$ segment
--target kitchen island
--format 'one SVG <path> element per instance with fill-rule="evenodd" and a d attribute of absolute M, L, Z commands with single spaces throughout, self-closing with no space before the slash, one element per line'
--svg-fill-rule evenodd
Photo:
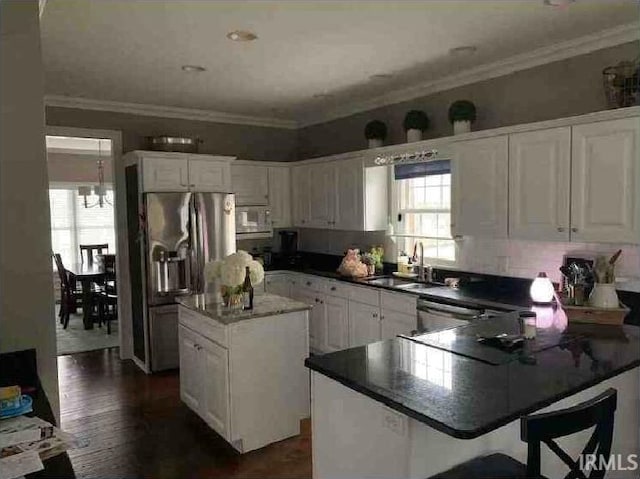
<path fill-rule="evenodd" d="M 230 312 L 204 295 L 180 297 L 179 304 L 180 394 L 182 401 L 237 450 L 242 453 L 300 434 L 300 420 L 309 416 L 309 374 L 303 364 L 309 352 L 308 333 L 308 305 L 291 299 L 269 294 L 256 296 L 253 310 Z"/>
<path fill-rule="evenodd" d="M 554 347 L 549 344 L 527 354 L 514 354 L 512 360 L 489 362 L 480 359 L 476 351 L 460 354 L 447 345 L 456 344 L 467 326 L 426 335 L 423 339 L 431 346 L 409 339 L 397 338 L 307 359 L 306 364 L 312 371 L 313 479 L 369 477 L 425 478 L 477 456 L 500 451 L 526 463 L 526 444 L 520 440 L 520 417 L 538 411 L 547 411 L 565 408 L 592 398 L 611 386 L 619 391 L 612 454 L 637 454 L 640 450 L 639 374 L 640 356 L 640 328 L 633 326 L 610 328 L 567 326 L 566 319 L 548 323 L 558 341 Z M 543 448 L 542 473 L 548 477 L 563 477 L 568 470 L 557 458 Z M 588 432 L 561 439 L 560 445 L 576 457 L 588 438 Z M 637 471 L 616 471 L 616 478 L 636 477 Z M 490 328 L 501 318 L 483 319 Z"/>

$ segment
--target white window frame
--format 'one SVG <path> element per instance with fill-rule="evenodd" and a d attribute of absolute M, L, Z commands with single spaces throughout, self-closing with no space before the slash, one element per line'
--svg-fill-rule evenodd
<path fill-rule="evenodd" d="M 399 229 L 398 214 L 401 213 L 453 213 L 453 198 L 451 198 L 449 209 L 400 209 L 400 203 L 401 201 L 399 180 L 395 180 L 394 175 L 393 166 L 390 166 L 389 176 L 391 197 L 391 222 L 392 228 L 389 235 L 393 238 L 412 238 L 418 240 L 449 240 L 453 241 L 454 247 L 454 260 L 440 257 L 425 256 L 425 259 L 432 263 L 444 266 L 456 266 L 458 259 L 458 253 L 454 236 L 447 238 L 435 236 L 427 236 L 398 233 Z M 407 251 L 408 255 L 413 252 Z"/>

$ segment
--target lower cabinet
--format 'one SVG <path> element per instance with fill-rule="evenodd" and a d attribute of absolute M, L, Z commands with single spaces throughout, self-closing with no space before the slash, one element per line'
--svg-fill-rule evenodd
<path fill-rule="evenodd" d="M 326 341 L 323 348 L 330 351 L 340 350 L 349 347 L 348 308 L 348 301 L 343 298 L 329 296 L 325 296 L 322 301 L 323 311 L 326 321 Z"/>
<path fill-rule="evenodd" d="M 301 419 L 309 416 L 309 372 L 303 364 L 309 353 L 307 311 L 296 311 L 263 317 L 246 319 L 226 324 L 193 309 L 179 306 L 179 320 L 180 396 L 183 402 L 238 451 L 244 453 L 299 434 Z"/>
<path fill-rule="evenodd" d="M 188 406 L 202 417 L 208 425 L 223 437 L 229 441 L 229 398 L 228 387 L 229 383 L 228 364 L 228 351 L 185 327 L 180 324 L 179 329 L 180 359 L 180 397 Z"/>
<path fill-rule="evenodd" d="M 417 319 L 415 314 L 411 315 L 399 312 L 387 310 L 383 309 L 381 313 L 381 338 L 382 340 L 394 338 L 398 335 L 410 335 L 417 327 Z"/>
<path fill-rule="evenodd" d="M 379 341 L 381 337 L 379 313 L 379 307 L 351 301 L 349 303 L 349 346 L 352 347 L 364 345 L 374 342 Z"/>

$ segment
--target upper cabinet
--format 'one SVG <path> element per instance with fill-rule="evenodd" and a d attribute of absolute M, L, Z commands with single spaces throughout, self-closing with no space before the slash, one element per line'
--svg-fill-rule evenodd
<path fill-rule="evenodd" d="M 234 164 L 231 168 L 232 191 L 235 193 L 236 205 L 240 206 L 255 205 L 265 205 L 269 204 L 269 184 L 268 167 L 255 164 Z"/>
<path fill-rule="evenodd" d="M 571 163 L 571 127 L 564 127 L 509 135 L 509 236 L 513 238 L 552 241 L 568 241 L 570 237 L 570 185 Z"/>
<path fill-rule="evenodd" d="M 619 243 L 640 243 L 640 163 L 638 146 L 640 138 L 640 123 L 637 117 L 624 119 L 574 126 L 572 131 L 571 204 L 571 238 L 576 241 L 612 242 Z"/>
<path fill-rule="evenodd" d="M 271 211 L 271 220 L 274 228 L 283 228 L 290 227 L 292 223 L 291 186 L 291 169 L 287 166 L 268 167 L 268 200 Z"/>
<path fill-rule="evenodd" d="M 175 192 L 184 191 L 207 192 L 231 192 L 231 176 L 230 165 L 233 157 L 205 155 L 193 155 L 187 154 L 144 151 L 136 151 L 127 154 L 128 158 L 141 163 L 142 169 L 142 187 L 144 192 Z"/>
<path fill-rule="evenodd" d="M 493 237 L 507 237 L 508 187 L 508 140 L 506 135 L 490 138 L 464 141 L 452 144 L 452 218 L 451 231 L 454 236 L 463 235 Z"/>
<path fill-rule="evenodd" d="M 388 179 L 386 167 L 365 167 L 361 157 L 336 161 L 307 163 L 292 167 L 293 220 L 294 226 L 301 227 L 361 231 L 385 230 L 387 222 L 388 200 L 387 194 Z"/>

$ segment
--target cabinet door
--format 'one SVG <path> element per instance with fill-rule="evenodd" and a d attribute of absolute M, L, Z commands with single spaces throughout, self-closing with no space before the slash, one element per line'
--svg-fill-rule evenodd
<path fill-rule="evenodd" d="M 299 227 L 309 227 L 310 201 L 310 193 L 309 189 L 310 183 L 310 170 L 309 166 L 303 165 L 301 166 L 293 167 L 291 171 L 292 205 L 293 225 Z"/>
<path fill-rule="evenodd" d="M 571 237 L 572 241 L 599 242 L 632 243 L 640 243 L 640 164 L 638 160 L 640 135 L 640 123 L 637 118 L 630 118 L 576 126 L 572 130 L 572 164 Z"/>
<path fill-rule="evenodd" d="M 322 228 L 332 228 L 335 223 L 334 219 L 335 197 L 335 169 L 333 163 L 318 163 L 310 166 L 309 203 L 310 207 L 309 222 L 311 227 Z"/>
<path fill-rule="evenodd" d="M 452 234 L 490 237 L 506 237 L 508 217 L 508 142 L 506 136 L 466 141 L 453 144 L 452 173 L 452 214 Z"/>
<path fill-rule="evenodd" d="M 291 176 L 289 167 L 269 167 L 268 172 L 268 187 L 269 205 L 271 209 L 271 217 L 273 228 L 284 228 L 292 226 L 291 209 Z"/>
<path fill-rule="evenodd" d="M 334 209 L 334 225 L 337 229 L 346 230 L 353 230 L 360 231 L 364 229 L 363 197 L 363 165 L 361 159 L 335 162 L 336 199 Z"/>
<path fill-rule="evenodd" d="M 379 308 L 361 303 L 350 301 L 348 306 L 349 310 L 349 346 L 352 347 L 363 345 L 379 341 L 381 337 L 379 315 Z"/>
<path fill-rule="evenodd" d="M 513 238 L 552 241 L 569 241 L 569 235 L 571 145 L 571 127 L 560 128 L 509 135 L 509 236 Z"/>
<path fill-rule="evenodd" d="M 188 405 L 191 409 L 200 414 L 202 409 L 202 400 L 203 392 L 201 380 L 201 364 L 199 352 L 199 346 L 197 342 L 199 335 L 180 325 L 178 330 L 179 344 L 180 380 L 180 396 L 183 402 Z"/>
<path fill-rule="evenodd" d="M 232 190 L 235 194 L 236 204 L 240 206 L 247 205 L 268 205 L 268 167 L 253 165 L 231 165 Z"/>
<path fill-rule="evenodd" d="M 206 339 L 202 338 L 199 351 L 202 364 L 202 373 L 200 379 L 203 389 L 203 404 L 201 416 L 213 429 L 226 439 L 230 439 L 229 428 L 230 417 L 229 412 L 229 375 L 228 350 Z"/>
<path fill-rule="evenodd" d="M 291 297 L 291 291 L 290 278 L 286 275 L 278 274 L 280 275 L 267 275 L 265 278 L 265 292 L 271 294 L 277 295 L 285 297 Z"/>
<path fill-rule="evenodd" d="M 210 159 L 199 159 L 193 158 L 189 160 L 189 183 L 192 191 L 207 192 L 228 192 L 232 191 L 231 184 L 230 162 L 224 161 Z"/>
<path fill-rule="evenodd" d="M 348 304 L 347 299 L 329 296 L 324 296 L 323 302 L 326 319 L 326 350 L 333 351 L 344 349 L 349 346 L 348 315 Z"/>
<path fill-rule="evenodd" d="M 324 351 L 326 342 L 326 323 L 325 308 L 321 301 L 321 295 L 307 288 L 298 288 L 296 295 L 298 300 L 304 303 L 313 306 L 309 313 L 309 339 L 310 347 L 315 350 L 320 352 Z"/>
<path fill-rule="evenodd" d="M 189 187 L 188 164 L 188 160 L 159 158 L 145 158 L 143 161 L 143 192 L 155 192 L 170 191 L 174 192 L 183 191 L 188 191 Z"/>
<path fill-rule="evenodd" d="M 381 339 L 391 339 L 401 334 L 406 335 L 410 335 L 412 331 L 417 330 L 417 319 L 416 314 L 412 315 L 388 310 L 382 310 L 381 315 Z"/>

